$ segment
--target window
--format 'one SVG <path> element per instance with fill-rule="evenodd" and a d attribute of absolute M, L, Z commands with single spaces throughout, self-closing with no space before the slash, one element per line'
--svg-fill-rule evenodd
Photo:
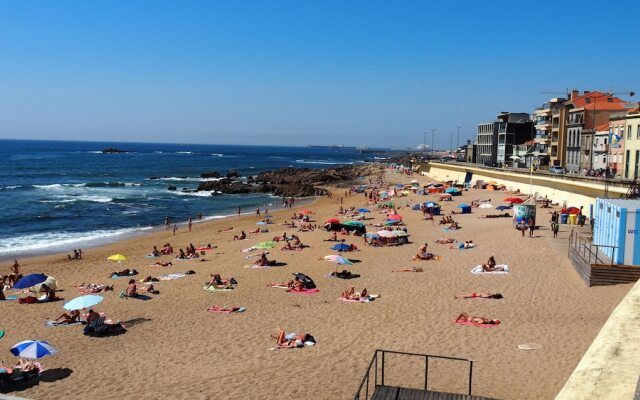
<path fill-rule="evenodd" d="M 640 139 L 640 125 L 637 125 L 636 128 L 636 139 Z"/>
<path fill-rule="evenodd" d="M 627 128 L 627 139 L 631 139 L 631 135 L 632 129 L 630 128 L 633 128 L 629 125 Z"/>
<path fill-rule="evenodd" d="M 585 97 L 585 102 L 588 104 L 592 103 L 591 102 L 591 98 L 587 97 L 586 99 Z"/>
<path fill-rule="evenodd" d="M 608 138 L 605 137 L 604 140 L 604 145 L 607 145 Z"/>

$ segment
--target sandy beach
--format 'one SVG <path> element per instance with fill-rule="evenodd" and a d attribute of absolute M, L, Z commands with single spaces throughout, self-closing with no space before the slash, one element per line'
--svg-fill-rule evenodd
<path fill-rule="evenodd" d="M 482 219 L 481 215 L 496 213 L 495 209 L 474 208 L 472 214 L 453 216 L 463 229 L 447 233 L 405 205 L 415 202 L 433 200 L 437 197 L 412 195 L 394 200 L 410 232 L 411 245 L 375 248 L 364 246 L 362 238 L 347 236 L 347 243 L 356 244 L 361 250 L 347 256 L 360 261 L 349 269 L 362 277 L 348 281 L 323 277 L 336 266 L 319 258 L 332 253 L 327 231 L 299 232 L 300 239 L 311 247 L 300 251 L 270 250 L 270 257 L 287 265 L 263 269 L 242 268 L 252 263 L 241 250 L 284 233 L 299 233 L 280 225 L 301 207 L 273 212 L 275 224 L 266 226 L 271 232 L 250 235 L 247 240 L 233 241 L 234 234 L 255 229 L 258 218 L 252 214 L 195 224 L 191 233 L 181 226 L 175 237 L 167 230 L 85 251 L 84 260 L 67 261 L 65 254 L 19 259 L 24 274 L 40 272 L 56 277 L 62 290 L 58 294 L 68 300 L 80 295 L 72 285 L 88 282 L 115 285 L 115 291 L 106 293 L 97 309 L 116 321 L 143 321 L 129 326 L 124 335 L 102 338 L 84 337 L 80 326 L 46 328 L 45 319 L 61 315 L 63 302 L 25 305 L 12 301 L 0 302 L 0 329 L 7 331 L 0 343 L 5 350 L 0 360 L 14 361 L 7 348 L 24 339 L 48 340 L 60 353 L 40 360 L 47 370 L 69 369 L 63 378 L 14 391 L 13 395 L 39 399 L 138 399 L 272 399 L 293 398 L 316 399 L 347 399 L 353 396 L 376 348 L 474 359 L 473 394 L 502 399 L 551 399 L 556 395 L 612 311 L 632 285 L 587 288 L 561 252 L 550 242 L 567 239 L 571 227 L 562 225 L 558 239 L 553 239 L 545 209 L 539 209 L 536 238 L 522 237 L 508 218 Z M 135 267 L 140 273 L 135 279 L 191 270 L 197 274 L 154 284 L 160 293 L 147 301 L 119 299 L 117 294 L 127 286 L 127 278 L 110 279 L 111 270 Z M 197 247 L 211 243 L 219 246 L 200 260 L 175 261 L 168 255 L 158 260 L 174 262 L 170 267 L 151 266 L 155 260 L 143 258 L 155 245 L 159 247 L 169 241 L 176 250 L 192 242 Z M 311 333 L 318 342 L 312 347 L 271 351 L 278 326 L 288 331 Z M 291 294 L 265 285 L 291 279 L 294 272 L 302 272 L 312 277 L 321 291 L 314 295 Z M 465 391 L 466 374 L 445 365 L 434 370 L 433 390 Z M 422 378 L 421 366 L 409 362 L 390 369 L 387 384 L 419 386 Z M 336 216 L 336 200 L 345 190 L 337 189 L 333 198 L 324 197 L 304 207 L 314 210 L 313 219 L 319 223 Z M 490 198 L 494 206 L 502 204 L 504 193 L 471 189 L 442 207 L 448 214 L 458 203 Z M 202 289 L 211 272 L 236 278 L 240 285 L 231 292 L 208 293 Z M 493 255 L 499 264 L 509 264 L 511 273 L 497 276 L 474 276 L 469 270 Z M 367 304 L 346 304 L 337 300 L 350 285 L 381 295 L 379 299 Z M 452 322 L 460 312 L 501 320 L 501 324 L 489 329 L 457 325 Z M 454 299 L 454 293 L 499 292 L 505 296 L 501 300 Z M 477 248 L 460 250 L 434 243 L 438 238 L 475 241 Z M 419 246 L 428 241 L 429 250 L 442 257 L 437 261 L 410 261 Z M 247 307 L 245 313 L 226 315 L 206 312 L 211 305 Z M 429 182 L 428 178 L 387 173 L 387 183 Z M 345 197 L 343 207 L 371 207 L 362 194 Z M 120 264 L 106 260 L 113 253 L 127 254 L 129 260 Z M 393 268 L 423 267 L 422 273 L 392 273 Z M 542 347 L 531 351 L 518 350 L 518 344 L 537 343 Z M 367 222 L 381 222 L 384 216 L 375 210 Z M 5 262 L 2 273 L 8 273 L 10 262 Z M 218 232 L 232 225 L 233 231 Z"/>

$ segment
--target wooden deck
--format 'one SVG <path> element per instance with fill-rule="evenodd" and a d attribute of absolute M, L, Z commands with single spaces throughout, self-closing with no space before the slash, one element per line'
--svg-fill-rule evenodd
<path fill-rule="evenodd" d="M 374 391 L 373 395 L 370 398 L 370 400 L 492 400 L 492 399 L 480 396 L 448 393 L 432 391 L 425 391 L 417 389 L 403 388 L 388 386 L 377 386 Z"/>

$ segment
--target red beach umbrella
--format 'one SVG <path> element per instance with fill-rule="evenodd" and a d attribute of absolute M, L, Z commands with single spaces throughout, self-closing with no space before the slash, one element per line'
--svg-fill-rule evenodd
<path fill-rule="evenodd" d="M 398 221 L 402 220 L 402 218 L 401 216 L 397 214 L 395 214 L 388 216 L 388 220 Z"/>
<path fill-rule="evenodd" d="M 340 223 L 340 220 L 336 218 L 331 218 L 327 220 L 326 219 L 325 223 Z"/>
<path fill-rule="evenodd" d="M 524 202 L 525 201 L 520 198 L 512 197 L 508 197 L 510 198 L 505 198 L 504 201 L 509 203 L 520 204 Z"/>

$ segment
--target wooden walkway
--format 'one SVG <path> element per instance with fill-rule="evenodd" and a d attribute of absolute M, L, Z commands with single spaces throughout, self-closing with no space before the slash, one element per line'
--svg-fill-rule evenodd
<path fill-rule="evenodd" d="M 480 396 L 439 392 L 433 391 L 425 391 L 417 389 L 403 388 L 387 386 L 377 386 L 370 400 L 492 400 L 492 399 Z"/>

